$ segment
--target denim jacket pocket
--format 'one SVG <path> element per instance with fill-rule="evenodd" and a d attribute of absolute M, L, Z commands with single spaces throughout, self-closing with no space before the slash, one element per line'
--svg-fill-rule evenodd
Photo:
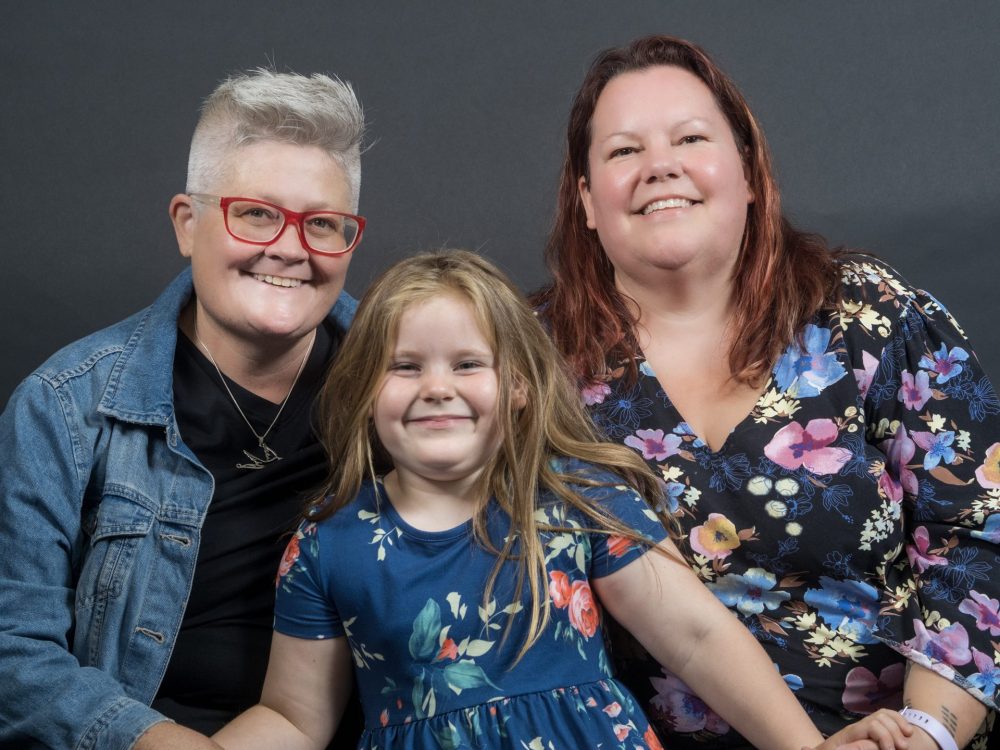
<path fill-rule="evenodd" d="M 124 588 L 133 570 L 141 542 L 149 533 L 155 520 L 155 513 L 143 503 L 134 491 L 124 487 L 105 486 L 105 494 L 96 510 L 84 524 L 85 531 L 89 532 L 90 540 L 77 586 L 76 602 L 78 611 L 118 597 Z"/>

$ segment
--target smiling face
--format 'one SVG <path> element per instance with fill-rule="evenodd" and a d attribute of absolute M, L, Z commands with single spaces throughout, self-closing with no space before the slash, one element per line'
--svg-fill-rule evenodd
<path fill-rule="evenodd" d="M 219 206 L 194 203 L 189 195 L 177 195 L 170 206 L 181 254 L 191 259 L 195 291 L 195 321 L 199 336 L 212 351 L 298 340 L 312 332 L 325 317 L 342 290 L 351 254 L 332 257 L 313 255 L 302 246 L 295 228 L 289 225 L 269 247 L 240 242 L 227 232 Z M 351 192 L 342 168 L 321 148 L 260 140 L 233 151 L 221 178 L 210 190 L 214 195 L 259 198 L 296 211 L 322 210 L 351 211 Z"/>
<path fill-rule="evenodd" d="M 374 423 L 380 440 L 392 459 L 401 484 L 430 486 L 475 479 L 498 449 L 500 437 L 497 420 L 498 378 L 493 350 L 481 331 L 471 304 L 455 294 L 446 294 L 407 307 L 401 317 L 395 345 L 373 409 Z"/>
<path fill-rule="evenodd" d="M 747 206 L 754 199 L 746 179 L 743 161 L 729 125 L 708 87 L 692 73 L 675 66 L 657 66 L 613 77 L 600 94 L 591 122 L 591 141 L 589 149 L 589 179 L 581 177 L 578 185 L 589 228 L 596 230 L 605 251 L 615 269 L 618 286 L 645 280 L 657 269 L 676 270 L 693 265 L 708 273 L 731 268 L 739 251 L 747 216 Z"/>

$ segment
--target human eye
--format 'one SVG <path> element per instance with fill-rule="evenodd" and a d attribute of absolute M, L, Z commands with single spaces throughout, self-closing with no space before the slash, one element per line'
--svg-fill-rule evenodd
<path fill-rule="evenodd" d="M 316 215 L 309 218 L 306 225 L 310 232 L 317 234 L 324 235 L 337 234 L 341 233 L 342 223 L 339 217 L 333 214 L 325 214 L 321 215 Z"/>
<path fill-rule="evenodd" d="M 414 363 L 410 361 L 395 361 L 390 363 L 388 368 L 389 372 L 405 375 L 411 374 L 419 372 L 419 367 Z"/>
<path fill-rule="evenodd" d="M 638 152 L 637 148 L 633 146 L 621 146 L 612 150 L 609 155 L 611 159 L 631 155 Z"/>
<path fill-rule="evenodd" d="M 705 141 L 708 139 L 704 136 L 699 134 L 689 134 L 680 138 L 680 144 L 690 144 Z"/>
<path fill-rule="evenodd" d="M 233 203 L 230 208 L 230 216 L 244 222 L 257 225 L 272 224 L 280 219 L 279 211 L 261 204 L 251 203 Z"/>
<path fill-rule="evenodd" d="M 481 361 L 475 360 L 464 360 L 456 364 L 455 370 L 465 372 L 469 372 L 485 368 L 487 365 Z"/>

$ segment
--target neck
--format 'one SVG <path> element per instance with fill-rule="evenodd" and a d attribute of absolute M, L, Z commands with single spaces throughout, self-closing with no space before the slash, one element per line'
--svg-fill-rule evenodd
<path fill-rule="evenodd" d="M 408 524 L 425 531 L 440 531 L 450 529 L 469 520 L 475 511 L 478 497 L 480 472 L 468 477 L 449 481 L 429 480 L 406 471 L 397 469 L 387 474 L 383 480 L 383 484 L 396 510 Z"/>
<path fill-rule="evenodd" d="M 685 268 L 663 272 L 645 279 L 635 279 L 616 273 L 615 283 L 618 289 L 637 303 L 639 310 L 639 329 L 640 347 L 657 338 L 668 336 L 674 337 L 695 335 L 707 338 L 722 337 L 731 319 L 732 284 L 731 269 L 701 272 Z"/>
<path fill-rule="evenodd" d="M 256 395 L 276 403 L 283 401 L 294 384 L 315 339 L 315 330 L 305 335 L 294 339 L 262 340 L 251 340 L 236 337 L 211 322 L 208 316 L 199 315 L 196 304 L 192 303 L 182 314 L 179 320 L 179 327 L 188 337 L 215 365 L 228 378 Z"/>

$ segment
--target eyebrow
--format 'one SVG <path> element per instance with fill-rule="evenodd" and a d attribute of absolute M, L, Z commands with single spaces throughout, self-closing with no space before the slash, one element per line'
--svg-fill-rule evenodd
<path fill-rule="evenodd" d="M 711 123 L 706 118 L 698 116 L 691 116 L 678 121 L 672 124 L 670 128 L 672 130 L 681 127 L 692 125 L 707 126 Z M 628 130 L 622 130 L 610 133 L 602 138 L 599 142 L 604 142 L 615 137 L 636 138 L 638 134 L 634 131 Z"/>
<path fill-rule="evenodd" d="M 491 349 L 463 349 L 455 352 L 451 352 L 450 356 L 454 358 L 472 357 L 493 359 L 495 355 Z M 416 350 L 395 350 L 392 355 L 392 359 L 407 358 L 419 358 L 425 356 L 425 352 Z"/>

